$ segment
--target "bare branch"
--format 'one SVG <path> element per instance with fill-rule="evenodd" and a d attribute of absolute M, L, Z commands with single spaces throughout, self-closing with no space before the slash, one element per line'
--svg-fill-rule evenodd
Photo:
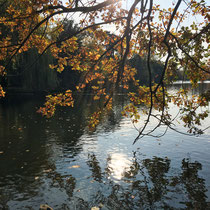
<path fill-rule="evenodd" d="M 135 139 L 133 143 L 134 145 L 139 138 L 147 126 L 149 122 L 152 111 L 153 105 L 153 100 L 152 83 L 152 78 L 151 73 L 150 58 L 151 54 L 152 38 L 153 40 L 151 29 L 150 23 L 150 19 L 152 11 L 153 4 L 153 0 L 150 0 L 150 6 L 148 14 L 147 23 L 150 37 L 148 49 L 147 63 L 147 67 L 149 72 L 149 78 L 150 94 L 150 107 L 148 116 L 146 122 L 136 138 Z"/>
<path fill-rule="evenodd" d="M 69 8 L 62 5 L 55 5 L 57 6 L 50 5 L 46 7 L 41 10 L 37 11 L 37 13 L 41 13 L 46 11 L 49 10 L 54 10 L 61 9 L 58 11 L 62 13 L 66 13 L 79 12 L 86 13 L 99 10 L 103 8 L 116 3 L 120 1 L 118 0 L 109 0 L 105 1 L 96 5 L 88 7 L 78 7 L 76 4 L 74 8 Z"/>
<path fill-rule="evenodd" d="M 189 57 L 189 58 L 196 66 L 198 68 L 204 72 L 208 73 L 209 75 L 210 73 L 210 71 L 209 71 L 205 69 L 200 66 L 199 66 L 198 62 L 195 61 L 193 57 L 189 55 L 189 54 L 181 45 L 178 40 L 176 36 L 174 36 L 171 32 L 170 34 L 175 40 L 180 50 Z"/>

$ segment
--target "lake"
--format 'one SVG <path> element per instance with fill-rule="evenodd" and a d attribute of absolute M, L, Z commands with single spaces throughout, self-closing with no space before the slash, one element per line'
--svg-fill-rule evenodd
<path fill-rule="evenodd" d="M 22 210 L 27 209 L 39 209 L 40 204 L 47 204 L 54 209 L 80 209 L 88 210 L 95 206 L 103 210 L 134 209 L 210 209 L 210 131 L 206 130 L 205 134 L 198 137 L 182 135 L 174 131 L 170 130 L 161 138 L 146 136 L 133 145 L 133 141 L 138 134 L 129 119 L 121 116 L 121 112 L 127 101 L 125 96 L 121 95 L 115 96 L 113 111 L 104 116 L 96 131 L 90 132 L 87 128 L 87 118 L 95 109 L 95 104 L 87 97 L 79 98 L 74 109 L 60 108 L 52 119 L 46 119 L 40 116 L 35 110 L 44 103 L 42 98 L 16 97 L 11 97 L 0 104 L 0 209 Z M 192 92 L 210 89 L 210 84 L 199 84 L 199 88 Z M 161 134 L 166 128 L 162 127 L 156 130 L 156 134 Z M 204 121 L 205 126 L 210 126 L 210 118 Z M 173 91 L 181 86 L 177 84 L 170 89 Z M 183 131 L 182 125 L 177 124 L 178 128 Z M 176 113 L 176 109 L 171 106 L 172 112 Z"/>

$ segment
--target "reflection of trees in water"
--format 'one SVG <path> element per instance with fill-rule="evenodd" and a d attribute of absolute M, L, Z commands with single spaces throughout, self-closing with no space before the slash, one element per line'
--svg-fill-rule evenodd
<path fill-rule="evenodd" d="M 98 127 L 100 127 L 100 131 L 101 129 L 105 132 L 108 132 L 116 130 L 119 126 L 120 123 L 123 118 L 121 111 L 122 112 L 124 108 L 124 107 L 128 102 L 128 100 L 127 95 L 117 95 L 117 94 L 113 96 L 113 106 L 111 110 L 107 111 L 104 110 L 103 114 L 99 117 L 101 117 L 100 120 L 101 120 Z M 87 96 L 82 96 L 77 98 L 76 105 L 81 111 L 85 112 L 85 116 L 82 116 L 84 117 L 80 119 L 87 119 L 87 117 L 92 115 L 95 111 L 98 111 L 98 107 L 104 108 L 103 107 L 103 101 L 99 100 L 93 100 L 93 95 L 85 95 Z"/>
<path fill-rule="evenodd" d="M 72 174 L 61 174 L 57 172 L 55 166 L 49 166 L 50 170 L 45 172 L 45 177 L 35 182 L 38 185 L 47 178 L 50 189 L 58 189 L 58 197 L 60 192 L 64 193 L 67 197 L 66 202 L 61 203 L 58 209 L 71 209 L 71 207 L 78 209 L 88 209 L 92 206 L 103 204 L 106 208 L 115 210 L 122 209 L 176 209 L 178 206 L 178 209 L 208 209 L 206 198 L 206 194 L 205 180 L 199 176 L 199 171 L 202 170 L 202 165 L 198 162 L 193 162 L 188 159 L 183 159 L 181 165 L 179 174 L 170 174 L 171 161 L 167 158 L 154 157 L 151 159 L 140 159 L 134 151 L 132 162 L 131 160 L 129 167 L 126 167 L 122 174 L 121 180 L 115 180 L 110 177 L 115 169 L 115 168 L 109 166 L 112 161 L 112 157 L 110 154 L 107 158 L 105 167 L 103 168 L 94 153 L 88 155 L 87 165 L 91 173 L 91 179 L 89 176 L 88 180 L 95 180 L 89 184 L 87 180 L 86 190 L 92 195 L 88 200 L 82 198 L 78 195 L 77 186 L 77 179 Z M 2 205 L 6 207 L 7 202 L 6 198 L 1 197 Z M 177 195 L 180 199 L 173 202 Z"/>
<path fill-rule="evenodd" d="M 122 116 L 122 112 L 124 108 L 124 106 L 128 103 L 128 99 L 127 99 L 126 95 L 116 95 L 113 97 L 113 101 L 114 105 L 112 109 L 112 110 L 109 111 L 106 116 L 106 120 L 103 123 L 103 127 L 105 132 L 109 132 L 117 129 L 118 128 L 121 121 L 123 117 Z"/>
<path fill-rule="evenodd" d="M 192 209 L 207 209 L 207 205 L 206 200 L 207 197 L 205 193 L 207 190 L 205 186 L 205 180 L 201 178 L 200 178 L 198 174 L 199 170 L 202 170 L 202 166 L 198 161 L 192 162 L 191 163 L 189 159 L 183 159 L 182 162 L 182 172 L 180 176 L 178 177 L 173 177 L 172 179 L 172 183 L 170 183 L 174 186 L 181 185 L 182 189 L 182 191 L 185 191 L 187 196 L 187 201 L 184 202 L 187 208 Z"/>
<path fill-rule="evenodd" d="M 16 194 L 26 200 L 38 196 L 39 188 L 43 183 L 42 179 L 46 178 L 44 171 L 50 168 L 55 171 L 53 166 L 60 155 L 63 155 L 63 151 L 67 150 L 68 158 L 72 158 L 82 151 L 82 144 L 78 144 L 80 137 L 84 134 L 88 116 L 95 111 L 97 102 L 93 102 L 91 96 L 81 96 L 81 100 L 77 100 L 74 109 L 65 109 L 67 108 L 58 109 L 55 116 L 51 119 L 46 119 L 37 114 L 35 107 L 39 107 L 44 101 L 38 98 L 32 99 L 27 97 L 19 98 L 9 98 L 0 104 L 0 145 L 1 147 L 0 151 L 5 153 L 1 154 L 0 165 L 0 194 L 5 196 L 0 196 L 0 203 L 4 206 L 6 205 L 7 201 L 16 200 Z M 52 183 L 60 188 L 68 189 L 67 195 L 72 195 L 75 177 L 68 180 L 60 175 L 50 172 L 47 181 L 52 180 Z M 108 127 L 113 128 L 113 124 L 119 122 L 121 118 L 116 120 L 115 116 L 112 118 L 110 114 L 109 117 L 105 116 L 108 122 Z M 123 103 L 122 100 L 116 100 L 117 103 Z M 96 165 L 93 165 L 92 170 L 96 170 Z M 97 182 L 100 182 L 101 178 L 99 176 Z M 96 176 L 101 173 L 96 171 Z M 61 183 L 63 179 L 65 180 L 62 186 Z"/>
<path fill-rule="evenodd" d="M 19 100 L 15 98 L 11 98 L 11 100 L 5 101 L 0 106 L 0 147 L 2 152 L 0 160 L 0 209 L 4 207 L 6 208 L 6 203 L 10 201 L 14 201 L 18 203 L 21 199 L 22 205 L 24 205 L 24 201 L 29 200 L 34 197 L 39 196 L 40 191 L 40 187 L 50 180 L 56 185 L 60 188 L 62 179 L 59 175 L 55 175 L 55 162 L 59 155 L 63 153 L 63 149 L 68 148 L 68 153 L 71 158 L 78 154 L 82 149 L 82 145 L 77 145 L 80 137 L 83 135 L 85 125 L 84 121 L 78 120 L 83 118 L 85 114 L 85 109 L 80 110 L 78 109 L 66 111 L 67 110 L 59 110 L 55 117 L 52 119 L 46 119 L 40 116 L 36 111 L 36 106 L 39 107 L 43 102 L 38 99 L 33 100 L 26 98 L 26 100 Z M 68 195 L 70 195 L 73 184 L 73 179 L 69 179 L 62 184 L 64 188 L 68 189 Z M 50 171 L 50 173 L 43 171 Z"/>
<path fill-rule="evenodd" d="M 98 161 L 95 155 L 93 154 L 88 154 L 88 159 L 87 164 L 89 167 L 92 173 L 92 177 L 93 177 L 95 181 L 102 182 L 102 171 Z"/>
<path fill-rule="evenodd" d="M 73 192 L 75 188 L 76 184 L 76 179 L 71 175 L 62 175 L 55 170 L 51 170 L 48 174 L 47 172 L 47 178 L 51 180 L 51 182 L 49 182 L 50 186 L 50 188 L 56 188 L 60 189 L 65 190 L 66 193 L 69 197 L 70 199 L 73 195 Z"/>
<path fill-rule="evenodd" d="M 129 169 L 123 172 L 123 177 L 118 183 L 108 178 L 114 169 L 109 169 L 110 155 L 107 159 L 107 165 L 103 173 L 98 161 L 94 154 L 89 155 L 87 163 L 92 173 L 92 177 L 95 181 L 104 183 L 104 185 L 108 185 L 109 189 L 109 193 L 101 191 L 97 189 L 95 199 L 95 203 L 102 203 L 109 208 L 114 209 L 155 209 L 159 208 L 168 209 L 180 207 L 180 208 L 197 209 L 207 209 L 206 195 L 205 194 L 207 190 L 205 186 L 205 180 L 198 176 L 199 170 L 202 170 L 202 165 L 198 162 L 192 162 L 188 159 L 182 159 L 181 172 L 178 176 L 170 175 L 170 165 L 171 161 L 167 158 L 154 157 L 151 159 L 138 160 L 135 153 Z M 173 199 L 179 194 L 180 200 L 173 207 Z"/>
<path fill-rule="evenodd" d="M 71 201 L 75 199 L 74 207 L 76 206 L 80 209 L 90 207 L 90 203 L 97 204 L 101 203 L 111 209 L 141 209 L 170 208 L 174 207 L 170 201 L 174 199 L 173 196 L 179 195 L 177 202 L 181 208 L 196 209 L 207 209 L 205 180 L 199 177 L 198 171 L 202 169 L 202 165 L 198 162 L 192 162 L 187 159 L 183 159 L 180 174 L 170 176 L 170 160 L 166 158 L 154 157 L 151 159 L 138 159 L 137 154 L 134 153 L 133 158 L 130 164 L 122 173 L 121 179 L 116 182 L 112 179 L 111 175 L 115 169 L 110 167 L 113 157 L 109 155 L 106 160 L 106 165 L 104 169 L 101 165 L 95 154 L 89 154 L 87 164 L 91 173 L 92 177 L 96 184 L 89 192 L 95 195 L 89 200 L 89 204 L 81 198 L 75 196 L 77 180 L 73 175 L 63 175 L 58 173 L 54 165 L 55 160 L 59 153 L 58 152 L 66 149 L 70 158 L 78 154 L 82 150 L 82 145 L 77 144 L 84 131 L 87 116 L 92 112 L 95 111 L 91 101 L 81 100 L 82 104 L 80 104 L 73 110 L 65 113 L 66 109 L 58 111 L 55 120 L 46 121 L 40 117 L 35 116 L 35 110 L 31 111 L 31 107 L 35 104 L 26 104 L 9 108 L 8 113 L 4 108 L 1 114 L 4 118 L 2 122 L 2 130 L 5 132 L 0 132 L 0 138 L 4 152 L 10 146 L 7 153 L 1 156 L 0 167 L 1 178 L 0 181 L 0 204 L 5 207 L 8 201 L 14 199 L 16 194 L 21 194 L 22 199 L 26 200 L 36 196 L 39 192 L 39 187 L 46 181 L 50 188 L 56 188 L 60 194 L 65 193 Z M 109 131 L 121 121 L 120 112 L 124 102 L 119 95 L 119 101 L 115 101 L 118 107 L 106 116 L 106 123 L 102 125 L 105 131 Z M 47 171 L 50 167 L 51 171 L 43 173 L 43 170 Z M 39 176 L 39 178 L 35 180 L 35 176 Z M 34 114 L 27 115 L 32 111 Z M 16 131 L 13 126 L 16 125 Z M 7 141 L 8 136 L 11 138 Z M 20 167 L 24 166 L 24 170 Z M 11 145 L 8 144 L 11 140 Z M 82 123 L 80 119 L 83 119 Z"/>

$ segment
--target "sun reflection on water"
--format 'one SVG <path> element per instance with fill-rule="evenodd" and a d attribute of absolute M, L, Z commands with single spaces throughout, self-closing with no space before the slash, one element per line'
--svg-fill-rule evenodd
<path fill-rule="evenodd" d="M 113 153 L 115 154 L 110 154 L 108 158 L 107 164 L 107 168 L 109 176 L 109 178 L 112 178 L 117 181 L 118 179 L 118 181 L 122 179 L 127 171 L 129 171 L 131 164 L 132 164 L 128 157 L 128 156 L 124 155 L 126 154 L 120 153 Z"/>

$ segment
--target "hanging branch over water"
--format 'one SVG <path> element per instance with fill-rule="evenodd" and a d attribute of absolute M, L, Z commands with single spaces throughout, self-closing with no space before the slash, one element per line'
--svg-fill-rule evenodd
<path fill-rule="evenodd" d="M 107 0 L 102 2 L 75 0 L 65 3 L 55 0 L 43 0 L 32 2 L 28 0 L 10 0 L 1 2 L 0 29 L 0 46 L 1 50 L 0 61 L 0 76 L 5 77 L 14 63 L 18 60 L 19 56 L 32 49 L 36 48 L 39 54 L 32 64 L 36 63 L 45 53 L 50 53 L 54 61 L 49 67 L 61 73 L 66 67 L 71 67 L 72 71 L 78 72 L 81 76 L 79 84 L 75 84 L 75 89 L 80 92 L 91 88 L 94 94 L 94 100 L 104 102 L 99 104 L 98 109 L 90 118 L 89 127 L 94 129 L 100 121 L 103 111 L 112 109 L 113 95 L 120 86 L 127 91 L 130 98 L 131 103 L 125 107 L 123 114 L 131 117 L 133 123 L 138 122 L 140 117 L 137 106 L 144 105 L 147 118 L 142 124 L 134 143 L 140 138 L 146 135 L 154 136 L 153 132 L 160 126 L 165 125 L 170 129 L 174 119 L 170 115 L 168 107 L 172 102 L 180 108 L 181 119 L 189 129 L 190 133 L 198 134 L 203 132 L 196 125 L 200 125 L 201 121 L 208 116 L 207 112 L 197 114 L 193 112 L 197 110 L 198 106 L 208 106 L 208 101 L 203 97 L 198 97 L 190 101 L 185 91 L 181 90 L 175 95 L 170 95 L 167 91 L 167 85 L 176 79 L 173 74 L 183 68 L 194 86 L 201 80 L 209 79 L 209 72 L 208 47 L 203 47 L 209 44 L 209 9 L 205 1 L 197 1 L 185 2 L 186 7 L 182 12 L 180 6 L 183 1 L 179 0 L 170 8 L 161 9 L 155 0 L 134 0 L 128 3 L 126 10 L 123 6 L 123 1 Z M 53 116 L 57 106 L 74 106 L 72 90 L 67 90 L 63 93 L 47 96 L 45 105 L 38 110 L 41 114 L 47 117 Z M 142 58 L 146 58 L 148 81 L 148 87 L 141 86 L 135 70 L 129 62 L 136 54 Z M 77 14 L 79 30 L 60 36 L 65 31 L 64 23 L 70 13 L 72 18 Z M 204 19 L 198 24 L 192 23 L 189 27 L 183 24 L 184 19 L 188 16 L 199 16 Z M 163 66 L 162 72 L 157 75 L 159 79 L 155 84 L 155 71 L 151 65 L 154 60 L 159 61 Z M 146 131 L 152 117 L 158 119 L 158 123 L 150 131 Z M 115 32 L 104 30 L 103 26 L 110 26 L 112 25 L 116 28 Z M 0 84 L 0 98 L 6 94 Z M 21 68 L 30 71 L 30 65 Z M 134 92 L 129 92 L 129 86 L 133 86 Z M 83 37 L 81 44 L 78 40 L 79 36 Z M 158 110 L 158 114 L 153 113 Z"/>

